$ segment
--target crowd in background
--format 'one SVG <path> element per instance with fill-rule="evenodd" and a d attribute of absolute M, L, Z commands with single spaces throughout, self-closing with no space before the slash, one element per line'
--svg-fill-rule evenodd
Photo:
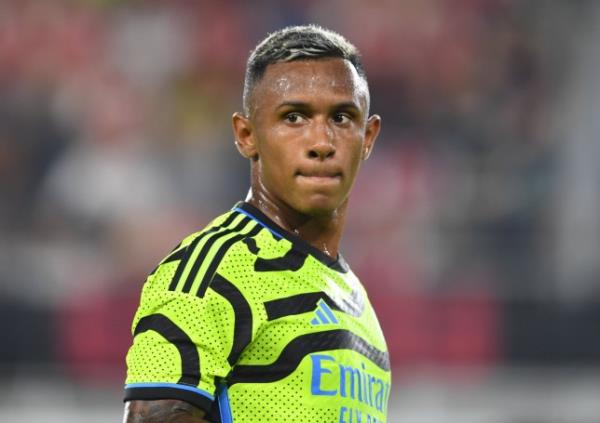
<path fill-rule="evenodd" d="M 598 314 L 597 284 L 566 284 L 560 280 L 562 221 L 560 200 L 574 185 L 564 178 L 564 153 L 570 144 L 556 124 L 573 57 L 574 19 L 585 23 L 586 7 L 582 2 L 545 2 L 543 8 L 533 3 L 503 0 L 326 1 L 252 2 L 237 1 L 147 0 L 142 2 L 5 0 L 0 3 L 0 327 L 4 337 L 0 349 L 0 365 L 14 375 L 26 368 L 57 369 L 76 380 L 113 382 L 123 377 L 123 355 L 130 342 L 130 324 L 144 277 L 178 241 L 245 197 L 249 184 L 249 166 L 235 151 L 230 126 L 231 113 L 240 109 L 244 65 L 249 51 L 266 33 L 287 25 L 316 22 L 345 34 L 362 52 L 371 90 L 372 111 L 383 116 L 383 130 L 373 155 L 365 164 L 353 192 L 342 252 L 367 288 L 386 332 L 397 379 L 417 365 L 491 366 L 525 358 L 539 363 L 549 358 L 579 360 L 591 326 L 575 324 L 581 332 L 567 330 L 575 349 L 554 353 L 554 329 L 540 334 L 538 328 L 576 323 Z M 585 300 L 564 318 L 564 302 L 579 285 L 587 288 Z M 591 264 L 568 274 L 588 281 L 599 277 L 598 266 Z M 586 229 L 597 236 L 600 222 Z"/>

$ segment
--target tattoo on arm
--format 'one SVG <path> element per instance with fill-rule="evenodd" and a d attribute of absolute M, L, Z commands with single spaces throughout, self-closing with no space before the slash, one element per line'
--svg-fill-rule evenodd
<path fill-rule="evenodd" d="M 123 423 L 210 423 L 206 420 L 204 420 L 205 412 L 194 406 L 186 402 L 178 400 L 149 400 L 147 401 L 135 400 L 126 402 Z"/>

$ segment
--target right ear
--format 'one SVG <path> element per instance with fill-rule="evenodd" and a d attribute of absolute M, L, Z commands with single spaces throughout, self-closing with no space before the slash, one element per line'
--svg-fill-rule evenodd
<path fill-rule="evenodd" d="M 255 141 L 253 129 L 250 119 L 240 112 L 235 112 L 232 117 L 232 123 L 236 146 L 241 155 L 246 158 L 254 160 L 257 160 L 258 156 L 258 152 Z"/>

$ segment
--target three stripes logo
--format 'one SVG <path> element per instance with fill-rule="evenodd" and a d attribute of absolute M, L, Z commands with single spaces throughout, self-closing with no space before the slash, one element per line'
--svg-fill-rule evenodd
<path fill-rule="evenodd" d="M 338 320 L 329 306 L 323 299 L 320 299 L 318 303 L 317 302 L 317 307 L 315 311 L 315 317 L 311 321 L 311 325 L 315 326 L 319 325 L 332 324 L 339 324 Z"/>
<path fill-rule="evenodd" d="M 185 250 L 182 257 L 177 256 L 180 260 L 169 287 L 170 291 L 179 291 L 185 293 L 194 293 L 199 297 L 203 297 L 221 261 L 228 250 L 237 242 L 256 235 L 260 232 L 262 226 L 249 217 L 238 212 L 232 212 L 221 224 L 212 227 L 205 231 L 195 238 Z"/>

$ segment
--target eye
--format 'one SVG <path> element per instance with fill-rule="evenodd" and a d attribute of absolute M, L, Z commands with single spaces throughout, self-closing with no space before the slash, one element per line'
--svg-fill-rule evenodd
<path fill-rule="evenodd" d="M 334 122 L 340 124 L 346 124 L 350 122 L 351 121 L 351 117 L 348 114 L 344 113 L 336 113 L 333 117 Z"/>
<path fill-rule="evenodd" d="M 287 113 L 284 118 L 286 122 L 294 124 L 302 122 L 305 118 L 304 116 L 297 112 L 290 112 L 292 113 Z"/>

